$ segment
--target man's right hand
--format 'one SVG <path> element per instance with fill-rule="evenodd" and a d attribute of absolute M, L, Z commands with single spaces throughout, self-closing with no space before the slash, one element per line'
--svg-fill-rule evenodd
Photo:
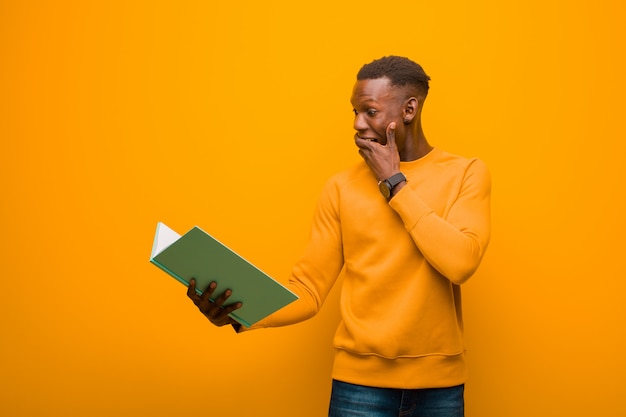
<path fill-rule="evenodd" d="M 191 279 L 187 291 L 187 295 L 204 315 L 209 319 L 211 323 L 217 326 L 232 325 L 239 325 L 236 321 L 228 316 L 231 312 L 238 309 L 242 306 L 241 302 L 224 305 L 233 292 L 229 288 L 217 298 L 211 296 L 217 288 L 217 283 L 212 282 L 206 290 L 200 296 L 196 291 L 196 283 L 194 279 Z M 212 297 L 216 301 L 210 301 Z"/>

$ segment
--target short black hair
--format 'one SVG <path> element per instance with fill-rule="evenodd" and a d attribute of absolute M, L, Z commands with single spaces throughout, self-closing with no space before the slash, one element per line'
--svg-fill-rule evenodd
<path fill-rule="evenodd" d="M 365 64 L 359 71 L 357 75 L 357 80 L 376 79 L 386 77 L 390 80 L 391 85 L 402 87 L 409 85 L 417 88 L 426 96 L 428 92 L 430 78 L 419 64 L 405 57 L 395 56 L 387 56 L 375 60 L 368 64 Z"/>

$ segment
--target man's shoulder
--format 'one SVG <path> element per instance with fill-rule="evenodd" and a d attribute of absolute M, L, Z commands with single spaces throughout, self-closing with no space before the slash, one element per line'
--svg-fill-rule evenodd
<path fill-rule="evenodd" d="M 323 189 L 323 194 L 339 196 L 344 193 L 347 189 L 356 190 L 360 189 L 367 184 L 376 181 L 373 174 L 365 162 L 358 162 L 330 176 L 327 180 Z"/>
<path fill-rule="evenodd" d="M 481 160 L 477 157 L 469 157 L 458 154 L 439 148 L 433 148 L 437 152 L 436 157 L 436 161 L 446 163 L 466 164 L 470 164 L 477 160 Z"/>
<path fill-rule="evenodd" d="M 358 162 L 353 165 L 346 168 L 336 173 L 329 178 L 328 182 L 341 186 L 351 183 L 355 181 L 361 181 L 365 179 L 370 179 L 374 176 L 368 166 L 363 162 Z"/>
<path fill-rule="evenodd" d="M 470 170 L 488 172 L 487 166 L 483 160 L 478 157 L 468 157 L 453 153 L 437 148 L 434 149 L 438 152 L 433 159 L 433 163 L 440 166 L 454 168 L 464 171 Z"/>

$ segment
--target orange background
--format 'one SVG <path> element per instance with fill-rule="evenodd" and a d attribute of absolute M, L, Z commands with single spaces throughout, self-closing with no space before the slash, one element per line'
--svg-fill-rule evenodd
<path fill-rule="evenodd" d="M 331 174 L 356 162 L 349 98 L 355 75 L 362 64 L 389 53 L 409 56 L 422 64 L 433 79 L 423 118 L 427 135 L 432 144 L 461 155 L 482 157 L 493 175 L 493 234 L 490 249 L 478 273 L 463 287 L 471 378 L 466 390 L 467 417 L 626 416 L 623 376 L 626 372 L 624 240 L 625 114 L 624 5 L 619 0 L 576 1 L 372 2 L 318 1 L 304 4 L 279 0 L 260 2 L 0 1 L 0 326 L 0 414 L 10 416 L 128 416 L 229 415 L 320 416 L 326 413 L 332 358 L 331 339 L 337 319 L 336 290 L 319 316 L 300 325 L 239 335 L 211 327 L 185 297 L 185 288 L 148 263 L 156 222 L 163 221 L 181 233 L 198 224 L 283 282 L 304 246 L 313 208 L 322 184 Z"/>

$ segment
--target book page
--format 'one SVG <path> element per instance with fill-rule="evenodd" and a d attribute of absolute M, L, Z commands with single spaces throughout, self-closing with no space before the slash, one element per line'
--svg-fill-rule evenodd
<path fill-rule="evenodd" d="M 153 258 L 169 246 L 180 238 L 180 234 L 179 234 L 164 224 L 159 221 L 157 228 L 154 241 L 151 255 L 151 259 Z"/>

